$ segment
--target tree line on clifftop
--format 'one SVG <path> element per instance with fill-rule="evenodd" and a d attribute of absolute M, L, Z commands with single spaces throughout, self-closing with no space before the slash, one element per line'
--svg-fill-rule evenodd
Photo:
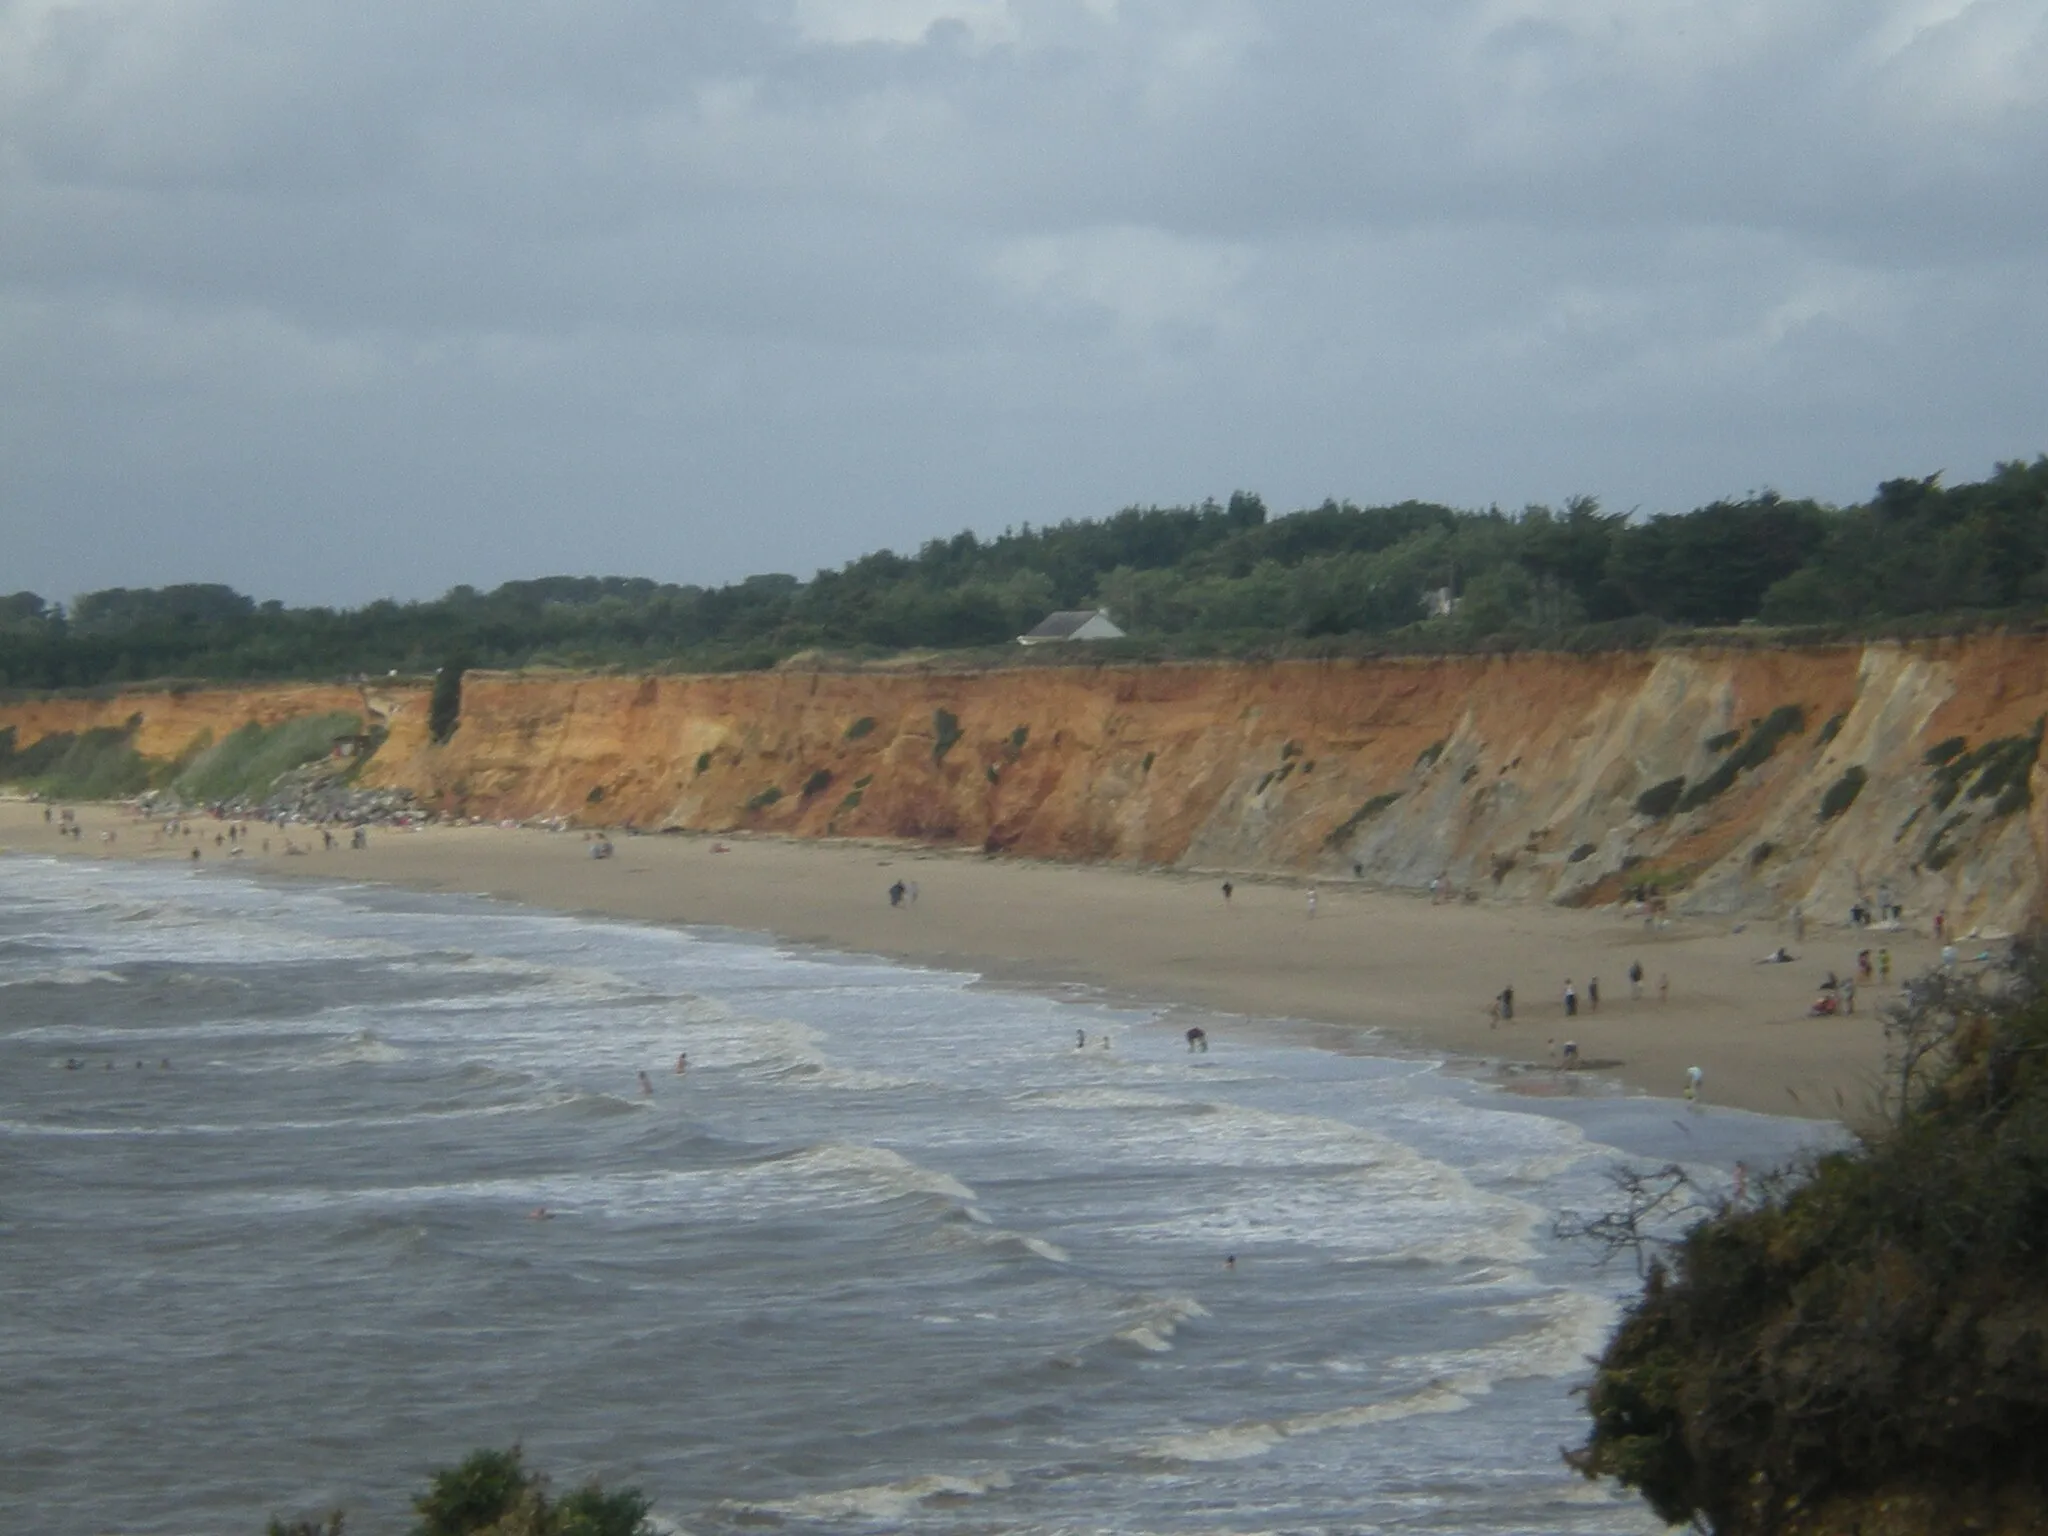
<path fill-rule="evenodd" d="M 437 670 L 446 664 L 735 670 L 771 666 L 795 653 L 822 648 L 855 657 L 912 649 L 962 650 L 1005 645 L 1056 608 L 1106 607 L 1131 636 L 1108 651 L 1136 658 L 1304 653 L 1355 645 L 1430 650 L 1512 645 L 1586 647 L 1648 644 L 1668 627 L 1709 628 L 1745 623 L 1860 631 L 1932 615 L 2017 617 L 2048 605 L 2048 457 L 2004 464 L 1983 481 L 1945 487 L 1938 477 L 1886 481 L 1868 502 L 1841 508 L 1766 492 L 1645 520 L 1608 512 L 1586 497 L 1555 507 L 1463 511 L 1420 501 L 1371 508 L 1336 502 L 1274 518 L 1252 493 L 1194 507 L 1128 509 L 1105 518 L 930 541 L 913 556 L 881 550 L 809 578 L 765 574 L 713 588 L 638 578 L 560 576 L 506 583 L 487 593 L 462 585 L 431 601 L 295 609 L 213 584 L 93 591 L 64 608 L 27 591 L 0 598 L 0 687 L 47 689 L 173 678 L 235 680 Z"/>

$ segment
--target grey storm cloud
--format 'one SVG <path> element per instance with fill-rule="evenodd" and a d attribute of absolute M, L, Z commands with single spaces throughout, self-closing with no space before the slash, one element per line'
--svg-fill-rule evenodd
<path fill-rule="evenodd" d="M 1596 493 L 1612 505 L 1668 510 L 1766 485 L 1848 500 L 1891 473 L 1971 475 L 2048 448 L 2038 376 L 2048 312 L 2048 6 L 2036 0 L 694 0 L 689 4 L 10 0 L 0 24 L 0 591 L 224 579 L 264 596 L 346 602 L 559 571 L 615 571 L 692 581 L 831 564 L 871 547 L 1257 487 L 1277 506 L 1422 496 L 1471 505 Z"/>

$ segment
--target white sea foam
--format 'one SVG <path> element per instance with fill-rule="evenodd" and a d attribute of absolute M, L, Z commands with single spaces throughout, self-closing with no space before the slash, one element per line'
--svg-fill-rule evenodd
<path fill-rule="evenodd" d="M 947 1174 L 920 1165 L 899 1153 L 876 1145 L 829 1141 L 756 1167 L 773 1175 L 801 1174 L 804 1178 L 858 1191 L 872 1198 L 889 1199 L 910 1195 L 934 1196 L 967 1204 L 978 1198 L 970 1188 Z"/>
<path fill-rule="evenodd" d="M 428 1012 L 502 1012 L 508 1008 L 565 1010 L 587 1005 L 643 1002 L 651 1004 L 668 1001 L 658 991 L 603 970 L 585 967 L 552 966 L 522 962 L 505 962 L 496 964 L 468 963 L 446 967 L 424 967 L 428 971 L 441 970 L 450 975 L 476 974 L 516 978 L 520 984 L 506 992 L 489 991 L 459 996 L 423 999 L 407 1005 Z"/>
<path fill-rule="evenodd" d="M 1279 1245 L 1304 1245 L 1386 1263 L 1520 1265 L 1533 1257 L 1532 1237 L 1542 1212 L 1526 1202 L 1476 1191 L 1450 1168 L 1413 1154 L 1362 1167 L 1304 1170 L 1284 1181 L 1229 1169 L 1202 1173 L 1199 1197 L 1176 1209 L 1156 1207 L 1147 1215 L 1130 1214 L 1119 1219 L 1119 1232 L 1129 1239 L 1200 1247 L 1212 1251 L 1241 1251 Z"/>
<path fill-rule="evenodd" d="M 381 1065 L 405 1059 L 406 1052 L 392 1045 L 373 1030 L 363 1029 L 348 1036 L 317 1056 L 310 1065 L 318 1067 L 349 1065 Z"/>
<path fill-rule="evenodd" d="M 999 1471 L 985 1474 L 926 1474 L 884 1484 L 835 1490 L 746 1507 L 798 1519 L 839 1520 L 879 1523 L 899 1521 L 935 1504 L 978 1497 L 1013 1486 L 1009 1474 Z"/>
<path fill-rule="evenodd" d="M 1021 1101 L 1044 1108 L 1084 1111 L 1149 1111 L 1194 1114 L 1204 1112 L 1205 1106 L 1193 1101 L 1168 1095 L 1112 1086 L 1047 1089 L 1034 1090 L 1018 1096 Z"/>
<path fill-rule="evenodd" d="M 1448 1384 L 1433 1383 L 1414 1392 L 1382 1402 L 1266 1420 L 1255 1420 L 1162 1436 L 1142 1448 L 1140 1455 L 1156 1460 L 1198 1463 L 1237 1461 L 1262 1456 L 1285 1441 L 1300 1437 L 1368 1427 L 1421 1415 L 1457 1412 L 1470 1406 L 1470 1397 Z"/>
<path fill-rule="evenodd" d="M 1195 1298 L 1188 1296 L 1141 1298 L 1128 1309 L 1137 1315 L 1114 1333 L 1114 1339 L 1151 1353 L 1164 1353 L 1173 1347 L 1171 1341 L 1182 1325 L 1195 1318 L 1211 1315 Z"/>
<path fill-rule="evenodd" d="M 125 978 L 114 972 L 101 969 L 77 967 L 59 967 L 49 969 L 14 973 L 0 978 L 0 987 L 57 986 L 75 986 L 103 983 L 117 985 L 125 985 Z"/>
<path fill-rule="evenodd" d="M 990 1251 L 1012 1250 L 1033 1255 L 1048 1262 L 1065 1265 L 1071 1262 L 1071 1255 L 1059 1245 L 1045 1238 L 988 1224 L 988 1218 L 974 1207 L 963 1207 L 960 1213 L 966 1220 L 942 1224 L 934 1230 L 933 1241 L 943 1246 Z"/>
<path fill-rule="evenodd" d="M 920 1086 L 920 1079 L 842 1066 L 828 1057 L 816 1028 L 792 1020 L 755 1017 L 723 1008 L 679 1021 L 682 1027 L 675 1037 L 688 1050 L 693 1067 L 731 1070 L 786 1086 L 844 1091 L 887 1091 Z"/>
<path fill-rule="evenodd" d="M 1488 1315 L 1511 1320 L 1530 1320 L 1534 1323 L 1482 1347 L 1399 1356 L 1388 1361 L 1389 1368 L 1450 1380 L 1468 1394 L 1483 1393 L 1499 1382 L 1517 1379 L 1572 1376 L 1588 1370 L 1588 1360 L 1604 1346 L 1617 1312 L 1613 1300 L 1588 1291 L 1562 1288 L 1538 1297 L 1487 1309 Z"/>

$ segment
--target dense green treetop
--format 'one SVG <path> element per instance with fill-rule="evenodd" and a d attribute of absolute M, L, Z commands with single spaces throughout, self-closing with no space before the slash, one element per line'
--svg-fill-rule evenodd
<path fill-rule="evenodd" d="M 1187 508 L 1131 508 L 1105 518 L 931 540 L 913 555 L 882 550 L 810 577 L 762 574 L 720 587 L 666 584 L 643 578 L 558 576 L 506 583 L 487 593 L 460 585 L 433 602 L 377 601 L 356 609 L 290 608 L 210 584 L 89 592 L 66 609 L 30 592 L 0 597 L 0 686 L 39 689 L 167 678 L 242 679 L 434 672 L 456 656 L 475 666 L 757 668 L 812 647 L 852 653 L 1001 646 L 1056 608 L 1105 606 L 1150 654 L 1229 654 L 1289 642 L 1377 636 L 1413 646 L 1549 642 L 1589 625 L 1616 625 L 1645 640 L 1662 625 L 1858 625 L 1923 615 L 2024 609 L 2048 603 L 2048 457 L 2002 465 L 1985 481 L 1946 488 L 1937 477 L 1886 481 L 1868 503 L 1841 509 L 1768 492 L 1639 521 L 1579 497 L 1558 508 L 1464 511 L 1418 501 L 1374 508 L 1334 502 L 1276 518 L 1250 493 Z"/>

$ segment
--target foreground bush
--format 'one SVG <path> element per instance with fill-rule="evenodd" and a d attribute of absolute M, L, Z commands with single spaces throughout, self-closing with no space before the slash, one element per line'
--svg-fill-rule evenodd
<path fill-rule="evenodd" d="M 1601 1357 L 1589 1397 L 1592 1433 L 1567 1459 L 1589 1477 L 1610 1476 L 1642 1492 L 1659 1516 L 1729 1534 L 1835 1528 L 1812 1512 L 1896 1489 L 1949 1510 L 1962 1530 L 1961 1509 L 2036 1507 L 2048 1468 L 2048 995 L 2048 960 L 2024 947 L 2008 970 L 1981 982 L 1941 976 L 1916 984 L 1889 1023 L 1894 1052 L 1885 1130 L 1765 1187 L 1762 1197 L 1699 1222 L 1648 1275 L 1645 1289 Z"/>
<path fill-rule="evenodd" d="M 456 1467 L 436 1473 L 427 1492 L 412 1501 L 419 1520 L 411 1536 L 649 1536 L 649 1501 L 633 1488 L 606 1494 L 595 1481 L 559 1499 L 549 1499 L 546 1477 L 526 1469 L 517 1446 L 508 1451 L 477 1450 Z M 323 1521 L 301 1520 L 288 1523 L 273 1517 L 266 1536 L 344 1536 L 344 1516 L 336 1511 Z"/>

